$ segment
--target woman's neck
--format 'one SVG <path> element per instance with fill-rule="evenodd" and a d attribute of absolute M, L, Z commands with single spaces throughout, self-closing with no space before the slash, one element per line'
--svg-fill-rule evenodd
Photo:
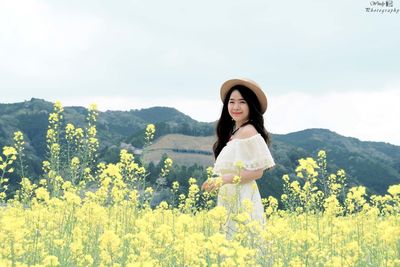
<path fill-rule="evenodd" d="M 249 121 L 250 120 L 246 120 L 239 122 L 235 122 L 235 129 L 238 129 L 239 128 Z"/>

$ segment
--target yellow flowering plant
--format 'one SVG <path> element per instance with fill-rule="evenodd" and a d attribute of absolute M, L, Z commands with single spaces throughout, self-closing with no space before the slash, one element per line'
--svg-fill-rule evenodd
<path fill-rule="evenodd" d="M 265 226 L 251 219 L 253 204 L 248 198 L 238 205 L 239 197 L 231 198 L 232 205 L 227 208 L 220 206 L 214 207 L 212 194 L 201 194 L 195 177 L 188 178 L 188 194 L 180 192 L 181 186 L 176 180 L 171 186 L 171 194 L 175 194 L 177 203 L 162 201 L 152 209 L 151 201 L 158 192 L 149 185 L 137 183 L 146 174 L 146 169 L 135 161 L 134 156 L 125 150 L 121 150 L 119 163 L 99 163 L 95 169 L 83 162 L 88 158 L 81 155 L 72 147 L 76 144 L 84 145 L 89 136 L 96 139 L 96 132 L 93 128 L 86 130 L 70 125 L 66 127 L 65 137 L 71 144 L 71 152 L 68 157 L 61 133 L 62 105 L 57 103 L 50 118 L 50 127 L 47 134 L 50 158 L 44 161 L 42 167 L 45 174 L 36 185 L 26 177 L 22 177 L 15 199 L 0 206 L 0 266 L 344 266 L 399 266 L 398 248 L 400 232 L 399 209 L 400 185 L 391 185 L 384 196 L 373 195 L 369 203 L 366 188 L 361 186 L 345 189 L 346 172 L 342 170 L 329 174 L 326 170 L 326 152 L 319 152 L 317 161 L 310 158 L 302 159 L 293 174 L 283 176 L 284 192 L 280 197 L 287 210 L 280 209 L 276 198 L 269 196 L 263 199 L 267 220 Z M 0 157 L 1 185 L 8 185 L 7 177 L 21 152 L 15 142 L 15 147 L 4 147 Z M 233 238 L 227 238 L 227 224 L 228 217 L 237 223 L 237 230 Z M 173 161 L 166 159 L 160 175 L 167 177 L 173 169 Z M 232 181 L 240 187 L 240 172 L 244 165 L 238 162 L 236 166 L 239 171 Z M 212 167 L 207 169 L 207 178 L 222 184 L 222 179 L 213 177 Z M 22 134 L 16 134 L 16 141 L 23 147 Z M 90 117 L 93 122 L 89 128 L 94 126 L 97 115 L 94 111 Z M 99 186 L 90 187 L 89 181 Z M 207 205 L 200 205 L 203 200 Z"/>
<path fill-rule="evenodd" d="M 291 211 L 322 212 L 333 199 L 337 199 L 341 208 L 344 202 L 344 197 L 340 198 L 340 194 L 344 192 L 346 184 L 345 185 L 346 175 L 344 170 L 338 170 L 336 174 L 328 174 L 327 171 L 326 152 L 322 150 L 318 152 L 318 157 L 317 161 L 310 157 L 299 160 L 299 165 L 295 168 L 296 176 L 296 180 L 290 182 L 290 176 L 286 174 L 282 176 L 283 186 L 283 193 L 281 197 L 281 200 L 285 207 Z"/>
<path fill-rule="evenodd" d="M 159 191 L 163 189 L 167 184 L 167 177 L 171 170 L 172 169 L 173 161 L 170 157 L 166 157 L 164 161 L 164 166 L 162 167 L 160 176 L 157 178 L 156 182 L 157 188 L 156 186 L 156 191 Z"/>
<path fill-rule="evenodd" d="M 6 198 L 6 192 L 8 189 L 8 184 L 9 178 L 5 175 L 14 171 L 14 170 L 11 166 L 13 163 L 17 158 L 17 151 L 14 147 L 6 146 L 4 148 L 3 146 L 3 151 L 2 156 L 3 154 L 4 158 L 0 155 L 0 203 L 4 202 Z"/>
<path fill-rule="evenodd" d="M 18 169 L 17 173 L 18 173 L 20 177 L 26 177 L 26 167 L 24 161 L 25 154 L 24 153 L 25 148 L 24 145 L 25 143 L 23 133 L 20 131 L 18 131 L 14 133 L 13 141 L 14 139 L 14 146 L 17 152 L 18 158 L 17 156 L 18 162 Z"/>
<path fill-rule="evenodd" d="M 145 145 L 144 145 L 145 147 L 151 144 L 155 134 L 155 125 L 153 124 L 148 124 L 145 131 Z"/>

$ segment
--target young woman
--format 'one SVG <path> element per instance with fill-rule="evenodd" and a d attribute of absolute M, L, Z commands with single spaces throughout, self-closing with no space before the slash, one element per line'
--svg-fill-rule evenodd
<path fill-rule="evenodd" d="M 202 185 L 202 189 L 209 191 L 219 190 L 217 205 L 226 207 L 228 214 L 228 219 L 227 223 L 228 237 L 235 231 L 235 214 L 247 212 L 250 220 L 258 220 L 261 224 L 265 223 L 264 211 L 259 191 L 255 180 L 262 177 L 264 170 L 268 169 L 274 166 L 275 164 L 268 147 L 269 141 L 269 137 L 264 125 L 263 115 L 267 108 L 267 99 L 261 88 L 255 82 L 248 79 L 233 79 L 227 81 L 222 85 L 220 93 L 223 104 L 221 115 L 216 128 L 217 140 L 213 147 L 214 155 L 216 159 L 214 166 L 214 173 L 222 179 L 209 179 Z"/>

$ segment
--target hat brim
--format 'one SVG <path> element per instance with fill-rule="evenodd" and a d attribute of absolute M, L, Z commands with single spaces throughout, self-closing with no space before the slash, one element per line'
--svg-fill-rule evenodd
<path fill-rule="evenodd" d="M 265 94 L 259 85 L 250 79 L 241 78 L 239 79 L 232 79 L 227 81 L 223 83 L 221 87 L 220 94 L 223 103 L 227 94 L 231 88 L 237 85 L 241 85 L 246 87 L 253 91 L 256 95 L 260 103 L 261 109 L 261 113 L 263 114 L 266 112 L 268 103 L 267 98 Z"/>

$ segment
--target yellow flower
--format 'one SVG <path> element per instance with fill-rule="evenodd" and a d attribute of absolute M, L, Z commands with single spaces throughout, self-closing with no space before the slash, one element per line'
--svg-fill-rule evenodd
<path fill-rule="evenodd" d="M 73 157 L 71 161 L 71 167 L 76 168 L 80 163 L 80 161 L 78 157 Z"/>
<path fill-rule="evenodd" d="M 155 130 L 155 125 L 153 124 L 148 124 L 146 128 L 146 133 L 153 134 L 154 134 Z"/>
<path fill-rule="evenodd" d="M 326 158 L 326 152 L 324 150 L 320 150 L 318 153 L 318 158 Z"/>
<path fill-rule="evenodd" d="M 207 174 L 207 177 L 210 178 L 212 177 L 213 173 L 213 167 L 209 166 L 209 168 L 208 166 L 206 170 Z"/>
<path fill-rule="evenodd" d="M 340 176 L 345 176 L 346 174 L 344 170 L 342 169 L 341 169 L 337 171 L 337 175 Z"/>
<path fill-rule="evenodd" d="M 193 196 L 197 193 L 199 192 L 199 188 L 197 184 L 191 184 L 189 188 L 189 196 Z"/>
<path fill-rule="evenodd" d="M 105 230 L 103 234 L 99 237 L 101 254 L 103 260 L 106 263 L 110 263 L 111 259 L 117 256 L 121 242 L 121 239 L 111 230 Z"/>
<path fill-rule="evenodd" d="M 133 155 L 134 154 L 128 153 L 128 152 L 126 149 L 122 149 L 120 152 L 120 161 L 124 163 L 128 163 L 132 162 L 134 158 Z"/>
<path fill-rule="evenodd" d="M 69 181 L 65 181 L 67 182 L 64 182 L 62 186 L 63 190 L 68 191 L 71 187 L 72 189 L 72 183 Z"/>
<path fill-rule="evenodd" d="M 24 145 L 23 133 L 20 131 L 16 131 L 18 132 L 14 132 L 14 139 L 13 137 L 15 144 L 15 148 L 20 152 L 24 150 L 23 144 Z"/>
<path fill-rule="evenodd" d="M 3 155 L 7 157 L 14 156 L 12 155 L 17 155 L 17 152 L 15 148 L 14 147 L 4 146 L 3 149 Z"/>
<path fill-rule="evenodd" d="M 235 165 L 239 170 L 243 169 L 244 165 L 245 164 L 241 161 L 237 161 L 236 163 L 235 161 Z"/>
<path fill-rule="evenodd" d="M 222 177 L 218 176 L 220 177 L 214 178 L 213 177 L 214 181 L 214 182 L 217 187 L 221 187 L 223 183 Z"/>
<path fill-rule="evenodd" d="M 299 193 L 300 191 L 300 185 L 298 181 L 293 181 L 290 185 L 295 192 Z"/>
<path fill-rule="evenodd" d="M 49 192 L 44 188 L 42 187 L 39 188 L 35 190 L 36 197 L 38 200 L 42 200 L 46 202 L 48 202 L 50 198 Z"/>
<path fill-rule="evenodd" d="M 23 133 L 20 131 L 16 131 L 18 132 L 14 132 L 14 140 L 17 141 L 22 141 L 23 139 Z"/>
<path fill-rule="evenodd" d="M 297 213 L 302 213 L 303 212 L 303 208 L 301 207 L 297 207 L 296 210 Z"/>
<path fill-rule="evenodd" d="M 249 213 L 251 213 L 253 210 L 253 202 L 249 199 L 247 198 L 242 201 L 243 210 Z"/>
<path fill-rule="evenodd" d="M 274 212 L 272 207 L 268 206 L 265 211 L 265 212 L 269 217 L 272 213 L 273 215 L 273 211 Z"/>
<path fill-rule="evenodd" d="M 324 203 L 325 213 L 329 215 L 338 215 L 342 214 L 343 210 L 343 209 L 340 203 L 336 197 L 335 195 L 331 195 L 330 197 L 326 198 Z"/>
<path fill-rule="evenodd" d="M 287 183 L 289 182 L 289 175 L 286 174 L 282 176 L 282 178 L 286 184 Z"/>
<path fill-rule="evenodd" d="M 225 207 L 221 206 L 217 206 L 209 211 L 208 215 L 212 218 L 218 221 L 223 220 L 221 221 L 225 221 L 227 215 L 227 211 Z"/>
<path fill-rule="evenodd" d="M 50 150 L 51 150 L 51 154 L 55 155 L 55 156 L 59 155 L 60 151 L 60 145 L 58 143 L 54 143 L 53 145 L 52 143 Z"/>
<path fill-rule="evenodd" d="M 233 177 L 233 182 L 232 180 L 233 184 L 239 184 L 241 181 L 241 177 L 236 175 Z"/>
<path fill-rule="evenodd" d="M 74 135 L 76 139 L 80 139 L 83 138 L 84 134 L 84 132 L 82 128 L 77 128 L 75 131 Z"/>
<path fill-rule="evenodd" d="M 89 139 L 89 144 L 93 145 L 98 146 L 99 143 L 97 138 L 91 137 Z"/>
<path fill-rule="evenodd" d="M 195 178 L 191 177 L 189 179 L 189 185 L 196 184 L 197 180 Z"/>
<path fill-rule="evenodd" d="M 65 191 L 67 192 L 64 192 L 64 199 L 65 199 L 67 203 L 74 205 L 80 205 L 81 203 L 81 198 L 74 193 L 69 192 Z"/>
<path fill-rule="evenodd" d="M 83 259 L 86 266 L 94 265 L 93 264 L 94 261 L 92 256 L 90 255 L 85 255 Z"/>
<path fill-rule="evenodd" d="M 166 177 L 169 173 L 171 169 L 173 162 L 173 160 L 171 158 L 167 157 L 164 161 L 164 166 L 161 171 L 161 175 L 162 177 Z"/>
<path fill-rule="evenodd" d="M 47 173 L 48 172 L 50 171 L 51 166 L 49 161 L 43 161 L 42 163 L 42 167 L 43 171 Z"/>
<path fill-rule="evenodd" d="M 152 187 L 147 187 L 145 191 L 145 193 L 148 193 L 149 195 L 153 195 L 153 191 L 154 191 Z"/>
<path fill-rule="evenodd" d="M 49 117 L 49 121 L 52 123 L 55 123 L 59 121 L 59 114 L 57 113 L 50 113 Z"/>
<path fill-rule="evenodd" d="M 98 107 L 96 103 L 93 103 L 89 105 L 88 110 L 91 111 L 97 111 L 98 109 Z"/>
<path fill-rule="evenodd" d="M 269 196 L 268 199 L 269 205 L 273 207 L 277 207 L 278 205 L 278 200 L 272 196 Z"/>
<path fill-rule="evenodd" d="M 87 131 L 88 131 L 88 135 L 93 137 L 96 136 L 97 132 L 96 127 L 94 126 L 90 126 L 92 127 L 89 127 Z"/>
<path fill-rule="evenodd" d="M 63 112 L 63 109 L 61 101 L 57 100 L 56 100 L 54 104 L 54 107 L 55 111 L 59 112 Z"/>
<path fill-rule="evenodd" d="M 66 139 L 71 142 L 73 139 L 75 131 L 75 126 L 73 124 L 69 123 L 66 126 Z"/>
<path fill-rule="evenodd" d="M 166 158 L 164 162 L 165 166 L 172 166 L 173 162 L 173 160 L 172 159 L 168 157 L 169 158 Z"/>
<path fill-rule="evenodd" d="M 234 220 L 238 222 L 239 223 L 244 223 L 250 220 L 250 215 L 246 212 L 240 212 L 242 213 L 238 213 L 234 218 Z"/>
<path fill-rule="evenodd" d="M 299 166 L 295 169 L 296 173 L 299 173 L 303 171 L 306 171 L 307 175 L 312 177 L 316 177 L 318 174 L 319 173 L 314 170 L 318 168 L 320 168 L 319 167 L 313 158 L 309 157 L 308 158 L 299 160 Z"/>
<path fill-rule="evenodd" d="M 146 128 L 145 135 L 145 140 L 146 144 L 151 144 L 151 142 L 154 137 L 155 129 L 155 125 L 153 124 L 148 124 Z"/>
<path fill-rule="evenodd" d="M 178 181 L 174 181 L 172 184 L 173 191 L 174 190 L 178 190 L 179 188 L 179 182 Z"/>
<path fill-rule="evenodd" d="M 159 207 L 160 209 L 167 210 L 168 208 L 168 203 L 166 201 L 162 201 L 161 203 L 160 201 Z"/>
<path fill-rule="evenodd" d="M 363 186 L 359 186 L 355 187 L 352 187 L 347 194 L 347 197 L 345 201 L 347 208 L 349 211 L 351 213 L 355 211 L 360 211 L 366 202 L 365 198 L 364 197 L 366 194 L 366 188 Z"/>
<path fill-rule="evenodd" d="M 49 267 L 53 267 L 60 266 L 60 264 L 58 258 L 55 256 L 47 256 L 43 261 L 43 265 L 47 267 L 47 266 Z"/>
<path fill-rule="evenodd" d="M 393 197 L 399 197 L 400 195 L 400 184 L 396 185 L 392 185 L 388 187 L 390 188 L 387 190 Z"/>

